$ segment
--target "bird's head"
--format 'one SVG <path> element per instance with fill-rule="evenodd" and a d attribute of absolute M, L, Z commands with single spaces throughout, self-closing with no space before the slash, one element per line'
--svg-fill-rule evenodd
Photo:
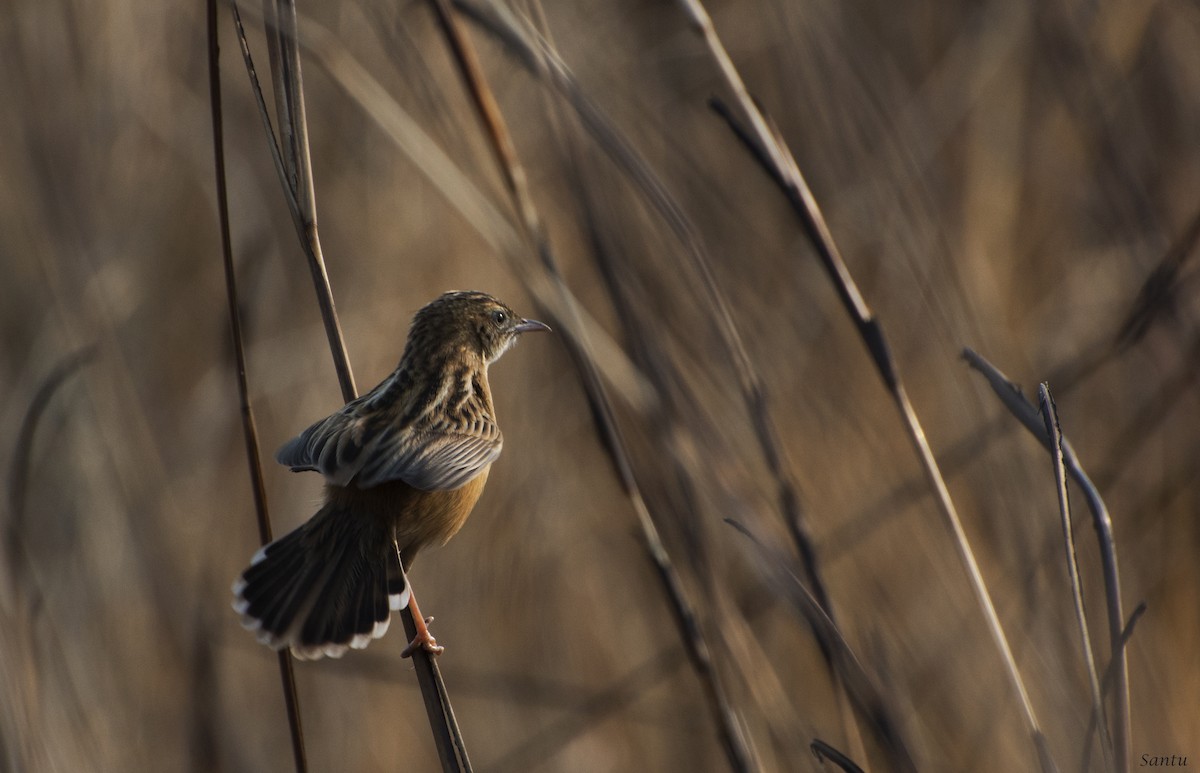
<path fill-rule="evenodd" d="M 502 302 L 486 293 L 471 291 L 447 292 L 425 306 L 415 315 L 409 337 L 406 355 L 415 354 L 418 349 L 429 356 L 463 351 L 480 357 L 485 365 L 494 362 L 511 346 L 522 333 L 551 330 L 545 323 L 523 318 Z"/>

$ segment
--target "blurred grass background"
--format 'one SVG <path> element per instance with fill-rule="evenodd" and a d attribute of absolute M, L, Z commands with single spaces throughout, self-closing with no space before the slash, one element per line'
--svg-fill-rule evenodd
<path fill-rule="evenodd" d="M 868 301 L 883 320 L 910 394 L 947 476 L 1060 769 L 1078 770 L 1090 706 L 1067 582 L 1050 460 L 958 356 L 969 345 L 1027 387 L 1049 379 L 1066 432 L 1114 514 L 1126 610 L 1148 603 L 1129 645 L 1134 755 L 1200 755 L 1200 431 L 1197 269 L 1192 247 L 1164 265 L 1200 213 L 1200 7 L 1182 2 L 713 2 L 709 12 L 749 85 L 791 146 Z M 0 19 L 0 420 L 0 467 L 8 483 L 0 593 L 0 765 L 6 770 L 291 770 L 275 657 L 238 626 L 228 586 L 258 546 L 238 415 L 216 221 L 202 4 L 9 0 Z M 556 44 L 585 91 L 647 159 L 696 225 L 770 399 L 840 625 L 866 667 L 876 675 L 919 767 L 938 771 L 1031 769 L 1035 761 L 1017 705 L 890 400 L 778 191 L 705 104 L 724 85 L 674 3 L 587 1 L 546 7 Z M 506 447 L 469 525 L 449 546 L 421 558 L 412 580 L 447 652 L 440 662 L 477 771 L 726 770 L 712 722 L 561 339 L 526 340 L 491 371 Z M 472 27 L 571 290 L 644 376 L 648 399 L 616 399 L 640 483 L 697 607 L 723 679 L 765 770 L 819 770 L 807 747 L 815 736 L 847 749 L 840 710 L 814 639 L 752 544 L 722 521 L 732 517 L 787 551 L 775 489 L 704 297 L 676 239 L 572 118 L 557 132 L 547 92 L 492 38 Z M 395 367 L 412 312 L 444 289 L 485 289 L 535 317 L 528 289 L 328 74 L 307 61 L 305 87 L 324 251 L 360 391 Z M 267 453 L 341 402 L 313 295 L 223 7 L 222 50 L 232 221 L 258 429 Z M 313 770 L 436 770 L 436 756 L 398 628 L 364 652 L 296 667 Z M 504 201 L 499 177 L 427 4 L 359 2 L 299 8 L 331 33 L 496 201 Z M 268 463 L 268 495 L 277 535 L 314 511 L 321 482 Z M 1086 513 L 1076 508 L 1077 541 L 1100 664 L 1109 655 L 1095 542 Z M 47 380 L 88 346 L 92 355 L 51 389 Z M 887 770 L 888 759 L 863 730 L 871 762 Z M 1119 337 L 1134 309 L 1146 324 Z"/>

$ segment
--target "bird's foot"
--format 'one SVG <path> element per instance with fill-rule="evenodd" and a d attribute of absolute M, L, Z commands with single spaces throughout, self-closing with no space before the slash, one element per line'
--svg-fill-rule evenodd
<path fill-rule="evenodd" d="M 402 658 L 410 658 L 417 649 L 423 649 L 431 655 L 439 655 L 446 649 L 438 643 L 428 629 L 427 625 L 433 622 L 434 617 L 428 617 L 421 622 L 424 624 L 419 624 L 417 634 L 401 653 Z"/>

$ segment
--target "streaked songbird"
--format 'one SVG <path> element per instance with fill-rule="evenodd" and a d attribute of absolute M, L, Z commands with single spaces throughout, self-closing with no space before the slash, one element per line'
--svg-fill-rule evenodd
<path fill-rule="evenodd" d="M 277 650 L 289 646 L 298 658 L 340 657 L 349 648 L 361 649 L 387 631 L 391 611 L 409 606 L 419 633 L 402 653 L 408 656 L 419 646 L 434 654 L 442 651 L 429 631 L 403 575 L 425 545 L 443 544 L 460 530 L 482 492 L 491 465 L 501 453 L 502 441 L 488 381 L 488 368 L 526 332 L 550 330 L 544 323 L 522 318 L 505 304 L 485 293 L 461 291 L 444 294 L 416 312 L 399 366 L 380 385 L 307 429 L 280 449 L 275 459 L 295 471 L 318 471 L 326 478 L 325 504 L 309 521 L 259 550 L 233 586 L 234 608 L 261 642 Z"/>

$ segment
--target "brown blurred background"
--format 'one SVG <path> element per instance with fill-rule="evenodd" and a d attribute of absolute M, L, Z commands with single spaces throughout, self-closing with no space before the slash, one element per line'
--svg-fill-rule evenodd
<path fill-rule="evenodd" d="M 1126 611 L 1148 604 L 1129 645 L 1133 765 L 1145 754 L 1200 756 L 1200 390 L 1198 260 L 1184 240 L 1200 209 L 1200 11 L 1192 2 L 921 2 L 714 2 L 709 11 L 747 83 L 794 151 L 852 271 L 891 339 L 901 374 L 948 480 L 1060 770 L 1079 770 L 1091 706 L 1067 577 L 1050 459 L 959 357 L 970 345 L 1032 391 L 1048 379 L 1067 433 L 1113 513 Z M 6 477 L 0 607 L 0 769 L 16 771 L 291 770 L 290 749 L 275 657 L 239 627 L 228 588 L 258 544 L 241 434 L 217 228 L 202 4 L 9 0 L 0 21 L 0 469 Z M 782 197 L 705 101 L 729 96 L 709 55 L 672 2 L 595 1 L 548 4 L 548 29 L 583 90 L 659 176 L 695 227 L 767 393 L 837 618 L 921 770 L 1031 770 L 1036 763 L 1017 702 L 891 400 Z M 764 771 L 821 770 L 807 745 L 818 737 L 884 771 L 895 763 L 864 723 L 853 741 L 816 642 L 767 556 L 793 554 L 770 474 L 709 302 L 680 242 L 567 108 L 486 32 L 469 27 L 516 143 L 569 288 L 588 313 L 640 485 L 698 612 L 721 677 Z M 491 370 L 506 447 L 471 522 L 448 547 L 422 555 L 412 579 L 447 651 L 440 662 L 477 771 L 728 770 L 707 705 L 562 341 L 570 326 L 558 336 L 527 340 Z M 411 313 L 444 289 L 486 289 L 532 317 L 544 312 L 528 289 L 537 261 L 505 262 L 318 62 L 305 60 L 305 87 L 324 251 L 359 389 L 369 389 L 395 367 Z M 292 475 L 269 460 L 275 447 L 341 403 L 314 297 L 223 3 L 220 18 L 232 224 L 254 401 L 276 534 L 309 517 L 320 493 L 317 475 Z M 387 638 L 339 660 L 296 665 L 312 770 L 436 770 L 437 759 L 398 623 Z M 363 65 L 490 198 L 506 207 L 500 179 L 428 5 L 361 2 L 300 6 Z M 1110 653 L 1094 531 L 1075 489 L 1076 536 L 1093 639 L 1102 668 Z M 259 71 L 269 74 L 257 18 L 249 18 Z M 738 520 L 769 545 L 765 554 L 722 520 Z"/>

